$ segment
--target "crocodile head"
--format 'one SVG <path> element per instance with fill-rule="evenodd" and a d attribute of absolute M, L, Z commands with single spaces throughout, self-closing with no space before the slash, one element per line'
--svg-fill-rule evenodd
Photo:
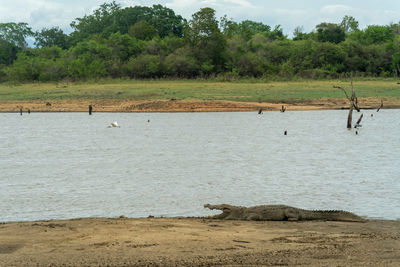
<path fill-rule="evenodd" d="M 205 203 L 204 208 L 208 208 L 212 210 L 221 210 L 222 212 L 223 213 L 215 216 L 216 217 L 221 219 L 226 217 L 231 214 L 231 213 L 233 209 L 235 207 L 227 204 L 212 205 L 210 204 L 206 204 Z"/>
<path fill-rule="evenodd" d="M 221 211 L 227 210 L 225 211 L 231 210 L 236 207 L 233 206 L 228 204 L 222 204 L 216 205 L 206 204 L 205 203 L 204 208 L 208 208 L 212 210 L 223 210 Z"/>

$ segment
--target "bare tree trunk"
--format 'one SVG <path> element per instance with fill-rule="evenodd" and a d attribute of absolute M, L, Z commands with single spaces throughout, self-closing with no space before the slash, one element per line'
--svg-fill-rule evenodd
<path fill-rule="evenodd" d="M 354 109 L 353 105 L 351 105 L 349 111 L 347 123 L 347 128 L 350 129 L 352 128 L 352 117 L 353 109 Z"/>
<path fill-rule="evenodd" d="M 353 86 L 353 82 L 351 80 L 352 95 L 351 100 L 350 100 L 353 106 L 357 111 L 358 112 L 360 112 L 360 108 L 358 106 L 358 99 L 355 94 L 355 91 Z"/>

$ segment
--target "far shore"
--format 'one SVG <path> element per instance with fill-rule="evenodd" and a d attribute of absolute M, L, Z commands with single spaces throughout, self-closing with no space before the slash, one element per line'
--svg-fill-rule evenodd
<path fill-rule="evenodd" d="M 284 106 L 287 111 L 304 110 L 324 110 L 349 109 L 349 104 L 346 98 L 324 98 L 322 99 L 299 101 L 287 101 L 279 103 L 259 102 L 250 102 L 230 101 L 222 100 L 218 101 L 214 100 L 178 100 L 174 99 L 164 100 L 141 100 L 119 99 L 94 99 L 90 100 L 82 99 L 58 100 L 0 100 L 0 112 L 20 112 L 21 108 L 24 113 L 29 111 L 32 112 L 88 112 L 89 105 L 93 105 L 93 112 L 229 112 L 252 111 L 279 111 Z M 381 98 L 359 98 L 359 104 L 362 109 L 377 109 L 381 104 Z M 396 98 L 392 99 L 388 98 L 383 101 L 383 109 L 396 109 L 400 108 L 400 100 Z"/>
<path fill-rule="evenodd" d="M 310 221 L 291 222 L 287 221 L 227 221 L 204 218 L 149 218 L 133 219 L 122 216 L 118 218 L 94 218 L 25 222 L 0 223 L 0 266 L 206 266 L 225 265 L 302 266 L 400 266 L 400 221 L 371 220 L 365 223 Z"/>
<path fill-rule="evenodd" d="M 34 112 L 88 112 L 88 106 L 92 104 L 93 112 L 230 112 L 263 110 L 264 111 L 279 111 L 283 104 L 287 110 L 322 110 L 345 109 L 349 108 L 349 102 L 345 95 L 351 95 L 351 85 L 350 80 L 314 80 L 267 82 L 260 81 L 256 82 L 243 81 L 233 82 L 221 82 L 202 80 L 159 80 L 155 81 L 133 80 L 107 80 L 94 83 L 87 82 L 41 83 L 31 83 L 16 85 L 0 84 L 0 112 L 20 112 L 21 107 L 23 112 L 29 111 Z M 383 108 L 400 108 L 400 85 L 393 79 L 365 79 L 355 80 L 353 84 L 360 109 L 377 109 L 383 101 Z"/>

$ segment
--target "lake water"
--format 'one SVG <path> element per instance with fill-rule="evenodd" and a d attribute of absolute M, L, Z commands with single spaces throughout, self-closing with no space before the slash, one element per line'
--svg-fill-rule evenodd
<path fill-rule="evenodd" d="M 358 135 L 346 129 L 347 111 L 330 111 L 266 112 L 259 116 L 256 112 L 234 113 L 95 113 L 91 117 L 85 113 L 34 113 L 21 115 L 14 113 L 0 113 L 0 221 L 16 221 L 89 217 L 116 217 L 122 215 L 129 217 L 166 216 L 201 216 L 215 214 L 203 208 L 204 203 L 227 203 L 235 205 L 285 204 L 308 209 L 343 209 L 371 218 L 400 219 L 400 110 L 364 111 L 363 127 L 358 130 Z M 112 121 L 117 121 L 122 128 L 106 128 Z M 284 136 L 285 129 L 289 135 Z"/>

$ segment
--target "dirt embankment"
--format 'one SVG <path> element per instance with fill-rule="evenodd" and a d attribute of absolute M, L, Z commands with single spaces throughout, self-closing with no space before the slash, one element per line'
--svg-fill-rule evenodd
<path fill-rule="evenodd" d="M 285 103 L 247 102 L 225 101 L 178 100 L 173 99 L 167 100 L 135 100 L 113 99 L 91 100 L 82 100 L 78 99 L 72 100 L 47 100 L 17 101 L 0 101 L 0 112 L 19 112 L 21 107 L 25 113 L 28 109 L 32 112 L 88 112 L 88 105 L 93 105 L 93 112 L 208 112 L 251 111 L 262 109 L 265 111 L 275 111 L 280 110 L 283 104 L 289 110 L 308 110 L 337 109 L 348 108 L 348 101 L 345 99 L 338 99 L 323 99 L 304 101 L 293 101 Z M 380 99 L 370 98 L 359 98 L 360 108 L 377 108 L 381 105 Z M 393 99 L 384 99 L 384 108 L 400 108 L 400 101 Z"/>
<path fill-rule="evenodd" d="M 99 219 L 84 219 L 12 223 L 0 224 L 0 266 L 185 266 L 236 265 L 294 266 L 400 266 L 400 221 L 384 221 L 374 220 L 364 223 L 326 222 L 319 221 L 295 222 L 220 221 L 220 220 L 179 218 L 115 219 L 97 218 Z"/>

